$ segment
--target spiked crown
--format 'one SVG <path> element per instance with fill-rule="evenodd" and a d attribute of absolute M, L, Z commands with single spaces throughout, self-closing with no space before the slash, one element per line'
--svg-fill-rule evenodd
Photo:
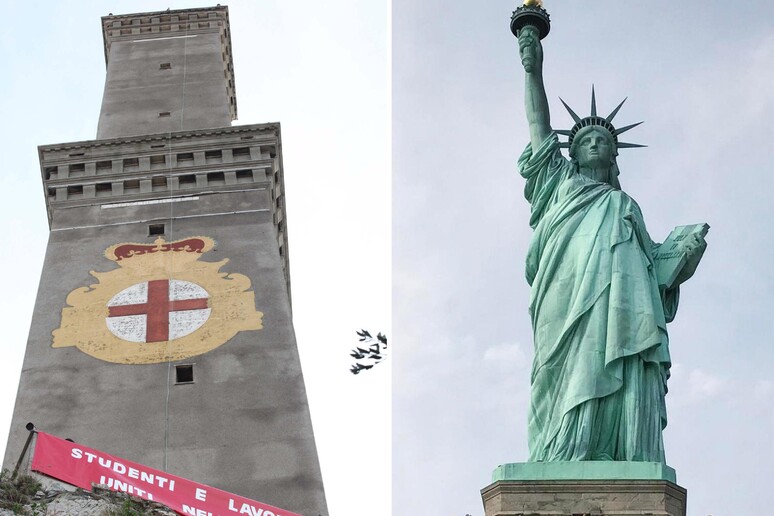
<path fill-rule="evenodd" d="M 560 97 L 560 100 L 573 119 L 576 124 L 569 130 L 556 130 L 557 133 L 568 137 L 568 142 L 560 142 L 560 147 L 567 148 L 571 148 L 574 140 L 580 130 L 587 127 L 597 127 L 606 131 L 610 134 L 615 145 L 616 149 L 646 147 L 644 145 L 620 142 L 617 140 L 619 135 L 639 125 L 644 122 L 640 122 L 616 129 L 613 125 L 612 121 L 626 100 L 626 98 L 606 117 L 597 116 L 596 102 L 594 86 L 592 86 L 591 103 L 591 112 L 590 116 L 583 118 L 579 117 Z"/>

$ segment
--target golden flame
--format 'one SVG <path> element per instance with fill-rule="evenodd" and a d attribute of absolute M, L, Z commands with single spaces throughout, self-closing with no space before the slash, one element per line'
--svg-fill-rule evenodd
<path fill-rule="evenodd" d="M 543 4 L 542 0 L 525 0 L 523 5 L 525 6 L 532 7 L 542 7 Z"/>

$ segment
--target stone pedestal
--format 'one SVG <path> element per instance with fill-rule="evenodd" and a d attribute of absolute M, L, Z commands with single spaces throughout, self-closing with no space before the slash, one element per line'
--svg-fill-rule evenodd
<path fill-rule="evenodd" d="M 686 490 L 674 483 L 674 470 L 658 463 L 548 463 L 505 464 L 494 471 L 492 484 L 481 490 L 486 516 L 686 516 Z M 578 470 L 586 470 L 586 474 L 592 478 L 566 478 L 552 479 L 540 478 L 559 471 L 558 477 L 580 476 Z M 641 476 L 646 478 L 619 478 L 623 476 Z"/>

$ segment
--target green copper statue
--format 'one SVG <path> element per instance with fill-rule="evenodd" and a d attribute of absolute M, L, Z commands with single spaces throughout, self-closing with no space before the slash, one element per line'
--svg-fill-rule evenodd
<path fill-rule="evenodd" d="M 552 131 L 542 72 L 543 52 L 537 28 L 527 25 L 519 30 L 519 45 L 526 76 L 526 109 L 531 141 L 519 159 L 520 174 L 526 179 L 525 196 L 531 206 L 530 224 L 534 231 L 527 256 L 526 275 L 531 288 L 529 307 L 533 328 L 535 353 L 531 381 L 531 400 L 528 425 L 530 461 L 665 461 L 662 433 L 667 421 L 665 402 L 670 361 L 666 323 L 674 318 L 678 303 L 679 285 L 693 275 L 706 247 L 707 224 L 677 227 L 664 244 L 653 243 L 647 231 L 639 206 L 620 188 L 616 158 L 619 148 L 639 146 L 617 142 L 619 134 L 637 124 L 617 129 L 611 123 L 621 104 L 607 117 L 597 116 L 593 89 L 591 116 L 581 119 L 567 106 L 576 123 L 571 131 Z M 569 147 L 569 160 L 561 155 L 559 147 Z M 569 142 L 560 144 L 557 133 L 569 136 Z"/>

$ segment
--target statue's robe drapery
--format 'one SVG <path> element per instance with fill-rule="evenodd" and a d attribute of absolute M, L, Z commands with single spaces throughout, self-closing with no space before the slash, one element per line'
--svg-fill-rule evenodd
<path fill-rule="evenodd" d="M 526 179 L 525 196 L 532 206 L 530 224 L 534 230 L 527 257 L 526 276 L 531 287 L 530 310 L 534 335 L 534 356 L 528 429 L 531 461 L 606 460 L 664 461 L 662 430 L 666 426 L 665 393 L 670 364 L 666 323 L 672 319 L 677 307 L 678 289 L 659 291 L 653 257 L 654 244 L 648 235 L 639 206 L 622 191 L 579 174 L 575 166 L 561 155 L 555 133 L 545 140 L 535 154 L 529 145 L 518 162 L 521 175 Z"/>

